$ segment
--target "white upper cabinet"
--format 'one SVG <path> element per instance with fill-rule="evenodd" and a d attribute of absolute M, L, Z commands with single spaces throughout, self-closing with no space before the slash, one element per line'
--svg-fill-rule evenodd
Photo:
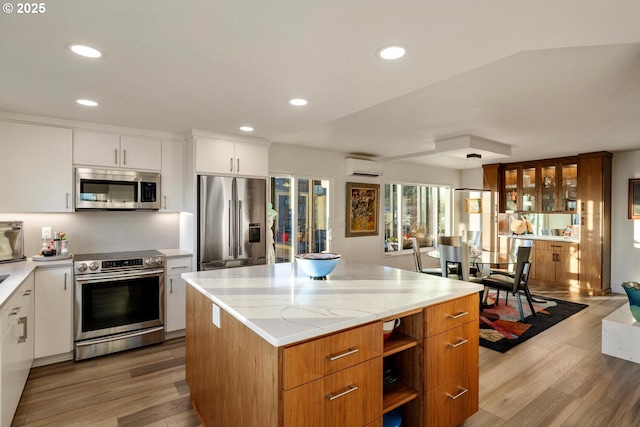
<path fill-rule="evenodd" d="M 162 140 L 162 147 L 161 193 L 162 194 L 160 210 L 167 212 L 180 212 L 183 208 L 183 204 L 184 160 L 184 143 Z"/>
<path fill-rule="evenodd" d="M 73 136 L 73 163 L 77 165 L 89 165 L 110 168 L 123 168 L 141 170 L 152 170 L 157 171 L 161 170 L 161 141 L 157 139 L 134 137 L 98 132 L 75 130 Z"/>
<path fill-rule="evenodd" d="M 73 208 L 73 200 L 72 131 L 68 129 L 47 126 L 33 125 L 0 121 L 0 147 L 2 151 L 0 158 L 0 166 L 4 178 L 0 180 L 0 212 L 71 212 Z"/>
<path fill-rule="evenodd" d="M 198 137 L 196 140 L 195 160 L 197 173 L 210 173 L 230 175 L 259 176 L 268 176 L 268 146 L 241 142 L 237 142 L 220 139 Z"/>

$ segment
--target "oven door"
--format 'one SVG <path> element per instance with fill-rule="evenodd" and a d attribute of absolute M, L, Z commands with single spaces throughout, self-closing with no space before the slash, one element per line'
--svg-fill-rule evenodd
<path fill-rule="evenodd" d="M 145 271 L 79 275 L 75 277 L 74 332 L 76 341 L 135 331 L 164 325 L 164 269 L 154 269 Z"/>

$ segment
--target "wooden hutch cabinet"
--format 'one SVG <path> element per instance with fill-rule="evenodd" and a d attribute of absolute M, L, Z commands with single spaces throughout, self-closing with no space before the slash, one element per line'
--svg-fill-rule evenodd
<path fill-rule="evenodd" d="M 570 286 L 581 292 L 602 296 L 610 291 L 610 260 L 611 246 L 610 242 L 611 200 L 611 166 L 612 154 L 607 152 L 596 152 L 561 158 L 547 159 L 504 164 L 489 164 L 483 166 L 484 188 L 498 194 L 498 209 L 500 213 L 509 212 L 527 214 L 546 214 L 563 213 L 580 215 L 580 242 L 570 248 L 569 255 L 561 251 L 549 251 L 544 244 L 538 245 L 543 252 L 537 253 L 534 243 L 534 261 L 539 263 L 548 258 L 555 262 L 552 276 L 550 271 L 543 278 L 533 266 L 536 273 L 532 278 Z M 565 264 L 574 266 L 577 262 L 578 275 L 573 269 L 570 275 L 565 274 L 563 268 Z"/>

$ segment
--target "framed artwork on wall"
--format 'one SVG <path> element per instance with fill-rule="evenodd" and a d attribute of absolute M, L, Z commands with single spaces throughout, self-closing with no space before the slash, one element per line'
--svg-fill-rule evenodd
<path fill-rule="evenodd" d="M 628 209 L 628 219 L 640 219 L 640 179 L 629 179 Z"/>
<path fill-rule="evenodd" d="M 469 198 L 467 199 L 466 200 L 466 214 L 482 213 L 482 199 L 480 198 Z"/>
<path fill-rule="evenodd" d="M 379 192 L 380 188 L 379 184 L 369 184 L 346 182 L 346 237 L 373 236 L 379 234 L 379 220 L 378 216 L 379 212 Z"/>

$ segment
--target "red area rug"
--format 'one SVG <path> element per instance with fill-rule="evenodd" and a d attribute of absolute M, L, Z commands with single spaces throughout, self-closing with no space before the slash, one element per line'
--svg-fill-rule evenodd
<path fill-rule="evenodd" d="M 501 292 L 498 304 L 492 307 L 483 309 L 480 314 L 480 345 L 487 348 L 503 353 L 587 307 L 587 305 L 540 296 L 533 296 L 534 304 L 534 309 L 537 315 L 533 317 L 525 297 L 521 296 L 525 320 L 520 322 L 517 304 L 514 295 L 509 295 L 507 306 L 505 302 L 505 292 Z M 495 300 L 496 293 L 492 292 L 489 297 Z"/>

